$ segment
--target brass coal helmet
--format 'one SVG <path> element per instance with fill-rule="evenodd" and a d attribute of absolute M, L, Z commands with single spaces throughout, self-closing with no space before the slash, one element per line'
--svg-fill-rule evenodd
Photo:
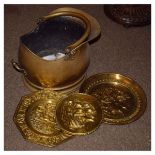
<path fill-rule="evenodd" d="M 12 64 L 15 69 L 23 74 L 24 83 L 32 90 L 37 90 L 45 88 L 51 88 L 54 90 L 61 92 L 68 92 L 76 90 L 84 80 L 89 63 L 89 42 L 97 38 L 100 34 L 100 26 L 96 19 L 88 14 L 80 10 L 72 8 L 60 8 L 53 11 L 46 16 L 40 18 L 39 22 L 36 28 L 31 32 L 24 35 L 20 37 L 20 41 L 18 57 L 19 64 L 12 59 Z"/>

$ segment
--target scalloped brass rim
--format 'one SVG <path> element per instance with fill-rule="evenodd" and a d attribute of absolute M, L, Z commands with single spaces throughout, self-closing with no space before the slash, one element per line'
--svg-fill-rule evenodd
<path fill-rule="evenodd" d="M 66 95 L 63 94 L 63 95 L 56 92 L 54 92 L 50 89 L 46 89 L 39 91 L 23 96 L 20 101 L 17 107 L 13 118 L 14 122 L 21 133 L 24 139 L 25 139 L 33 143 L 45 146 L 52 147 L 56 146 L 66 141 L 71 138 L 72 138 L 72 135 L 64 131 L 57 125 L 56 118 L 54 124 L 56 124 L 53 128 L 52 130 L 53 134 L 52 135 L 48 134 L 39 133 L 31 128 L 27 122 L 27 112 L 28 108 L 39 100 L 41 99 L 44 100 L 44 99 L 49 97 L 50 100 L 52 96 L 52 101 L 53 99 L 52 95 L 57 101 L 54 106 L 53 104 L 55 110 L 54 111 L 56 110 L 56 105 L 58 101 L 61 98 L 65 97 Z M 59 130 L 60 134 L 57 134 L 58 131 L 56 130 Z M 54 115 L 56 114 L 54 113 L 53 113 Z M 55 118 L 51 119 L 54 120 L 54 119 Z"/>

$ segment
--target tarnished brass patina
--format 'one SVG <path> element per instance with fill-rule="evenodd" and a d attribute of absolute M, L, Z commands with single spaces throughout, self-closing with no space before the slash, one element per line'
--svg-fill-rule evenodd
<path fill-rule="evenodd" d="M 47 88 L 52 88 L 53 90 L 65 92 L 70 92 L 80 85 L 85 77 L 86 71 L 88 67 L 89 63 L 89 42 L 99 36 L 101 31 L 99 24 L 95 18 L 88 14 L 80 10 L 72 8 L 60 8 L 55 10 L 48 15 L 43 17 L 39 19 L 38 25 L 33 31 L 25 35 L 21 36 L 20 41 L 19 52 L 18 56 L 19 60 L 19 63 L 12 61 L 12 64 L 15 69 L 20 72 L 23 73 L 24 81 L 28 87 L 32 90 L 37 90 Z M 61 52 L 66 56 L 55 60 L 45 60 L 43 57 L 49 54 L 51 51 L 55 54 Z"/>
<path fill-rule="evenodd" d="M 47 90 L 43 90 L 35 92 L 29 95 L 23 96 L 16 110 L 14 117 L 14 121 L 24 138 L 29 141 L 38 144 L 46 146 L 51 147 L 55 146 L 67 140 L 73 136 L 60 128 L 59 127 L 57 123 L 55 114 L 56 108 L 57 103 L 58 104 L 59 100 L 66 97 L 66 95 L 60 95 L 60 93 L 54 92 L 50 89 L 45 89 Z"/>
<path fill-rule="evenodd" d="M 119 74 L 111 73 L 105 73 L 101 74 L 97 74 L 92 76 L 85 81 L 82 85 L 80 89 L 80 92 L 89 94 L 94 96 L 100 100 L 100 104 L 102 108 L 102 121 L 103 123 L 114 124 L 125 124 L 130 123 L 136 120 L 144 113 L 146 106 L 147 101 L 146 100 L 146 96 L 142 88 L 133 80 L 129 78 Z"/>
<path fill-rule="evenodd" d="M 67 97 L 60 101 L 60 102 L 57 106 L 56 110 L 56 114 L 57 120 L 59 124 L 62 128 L 63 129 L 71 134 L 76 135 L 84 135 L 89 134 L 96 130 L 99 126 L 101 122 L 102 118 L 102 113 L 101 108 L 99 105 L 98 100 L 94 97 L 86 94 L 76 93 Z"/>

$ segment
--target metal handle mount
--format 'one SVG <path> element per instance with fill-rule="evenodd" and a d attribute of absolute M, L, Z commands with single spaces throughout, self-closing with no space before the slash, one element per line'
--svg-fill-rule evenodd
<path fill-rule="evenodd" d="M 15 62 L 12 58 L 11 62 L 14 69 L 19 72 L 25 75 L 26 77 L 27 74 L 25 70 L 24 69 L 20 67 L 19 63 Z"/>

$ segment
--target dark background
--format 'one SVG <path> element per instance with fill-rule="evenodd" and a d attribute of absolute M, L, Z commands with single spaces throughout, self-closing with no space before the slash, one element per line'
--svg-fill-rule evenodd
<path fill-rule="evenodd" d="M 144 115 L 138 120 L 128 125 L 122 125 L 122 126 L 102 124 L 100 128 L 95 132 L 86 136 L 78 136 L 60 145 L 53 148 L 49 148 L 37 145 L 24 140 L 19 131 L 13 122 L 13 115 L 21 97 L 31 92 L 24 86 L 21 78 L 21 74 L 15 71 L 12 67 L 10 62 L 13 57 L 16 61 L 19 43 L 19 37 L 33 29 L 36 25 L 37 19 L 47 14 L 51 11 L 57 8 L 69 5 L 5 5 L 5 13 L 4 17 L 5 31 L 4 30 L 5 38 L 4 52 L 5 58 L 5 112 L 5 118 L 4 122 L 5 128 L 5 150 L 151 150 L 151 102 L 150 104 L 151 87 L 151 26 L 138 27 L 132 28 L 126 28 L 112 21 L 104 15 L 103 5 L 70 5 L 71 6 L 86 11 L 97 19 L 101 25 L 102 33 L 101 39 L 91 45 L 91 49 L 90 53 L 91 61 L 88 71 L 88 76 L 102 72 L 113 72 L 122 74 L 130 77 L 137 81 L 142 87 L 147 95 L 148 105 Z"/>

